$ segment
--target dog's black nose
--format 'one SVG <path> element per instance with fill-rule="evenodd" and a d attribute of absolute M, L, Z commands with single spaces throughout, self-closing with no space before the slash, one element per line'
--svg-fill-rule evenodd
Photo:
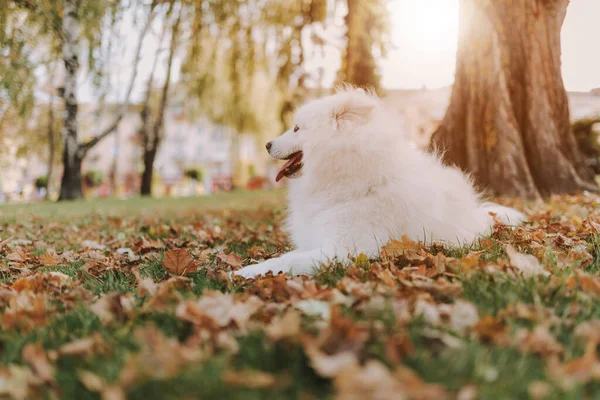
<path fill-rule="evenodd" d="M 269 151 L 272 146 L 272 142 L 267 142 L 265 148 L 266 146 L 267 151 Z"/>

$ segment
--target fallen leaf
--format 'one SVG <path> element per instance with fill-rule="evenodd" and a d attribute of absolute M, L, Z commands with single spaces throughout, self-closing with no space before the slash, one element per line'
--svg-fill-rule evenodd
<path fill-rule="evenodd" d="M 293 303 L 293 307 L 303 312 L 305 315 L 319 318 L 325 321 L 329 321 L 331 314 L 331 307 L 328 302 L 311 299 Z"/>
<path fill-rule="evenodd" d="M 243 259 L 232 252 L 228 254 L 225 254 L 224 252 L 220 252 L 217 254 L 217 258 L 232 267 L 237 268 L 241 268 Z"/>
<path fill-rule="evenodd" d="M 238 328 L 245 329 L 247 323 L 254 313 L 264 306 L 264 302 L 254 295 L 244 301 L 236 300 L 233 295 L 214 291 L 212 292 L 206 292 L 198 301 L 189 301 L 180 303 L 176 310 L 177 317 L 195 324 L 202 325 L 211 324 L 216 329 L 223 328 L 234 322 Z"/>
<path fill-rule="evenodd" d="M 188 250 L 184 249 L 178 249 L 165 252 L 164 257 L 164 261 L 161 265 L 172 275 L 177 275 L 181 276 L 192 273 L 196 271 L 198 267 Z"/>
<path fill-rule="evenodd" d="M 122 295 L 119 293 L 109 293 L 111 294 L 104 295 L 88 308 L 95 313 L 101 321 L 103 325 L 107 325 L 115 321 L 123 322 L 127 319 L 129 314 L 134 310 L 134 300 L 132 295 L 128 294 Z"/>
<path fill-rule="evenodd" d="M 518 253 L 510 244 L 506 246 L 506 251 L 509 257 L 511 265 L 519 270 L 525 277 L 540 276 L 548 276 L 551 274 L 543 268 L 536 257 L 529 255 Z"/>
<path fill-rule="evenodd" d="M 54 366 L 51 365 L 43 348 L 40 344 L 33 344 L 29 343 L 23 348 L 22 353 L 23 360 L 30 365 L 37 376 L 45 382 L 54 382 L 55 370 Z"/>
<path fill-rule="evenodd" d="M 106 385 L 105 380 L 100 376 L 92 372 L 83 370 L 85 371 L 79 371 L 78 374 L 79 379 L 88 390 L 94 392 L 100 392 Z"/>
<path fill-rule="evenodd" d="M 82 240 L 81 246 L 84 248 L 98 250 L 103 250 L 107 247 L 95 241 L 89 240 L 84 240 L 83 242 Z"/>
<path fill-rule="evenodd" d="M 479 316 L 477 308 L 471 303 L 463 300 L 457 300 L 453 306 L 450 316 L 450 328 L 456 331 L 461 332 L 465 330 L 474 326 L 479 320 Z"/>
<path fill-rule="evenodd" d="M 65 356 L 82 356 L 94 354 L 96 351 L 106 349 L 107 345 L 104 340 L 100 334 L 96 332 L 90 336 L 83 338 L 77 339 L 64 345 L 58 349 L 58 354 Z"/>
<path fill-rule="evenodd" d="M 400 400 L 409 398 L 406 388 L 383 364 L 375 360 L 370 360 L 362 367 L 352 365 L 345 369 L 334 378 L 334 386 L 336 391 L 334 399 L 341 400 L 362 400 L 366 399 L 389 400 Z"/>
<path fill-rule="evenodd" d="M 48 249 L 46 253 L 39 256 L 38 255 L 38 259 L 43 266 L 53 266 L 61 264 L 63 261 L 54 250 L 50 249 Z"/>
<path fill-rule="evenodd" d="M 529 353 L 534 353 L 545 356 L 562 353 L 563 347 L 551 334 L 547 327 L 540 325 L 538 325 L 531 331 L 524 329 L 517 332 L 515 336 L 519 347 L 521 351 Z"/>
<path fill-rule="evenodd" d="M 301 319 L 299 313 L 292 309 L 291 309 L 286 312 L 282 318 L 274 318 L 265 330 L 269 338 L 275 341 L 296 336 L 300 333 L 301 323 Z"/>

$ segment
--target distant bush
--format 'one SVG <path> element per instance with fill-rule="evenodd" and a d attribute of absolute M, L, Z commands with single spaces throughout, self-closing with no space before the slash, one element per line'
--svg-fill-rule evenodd
<path fill-rule="evenodd" d="M 202 179 L 203 175 L 202 170 L 198 168 L 191 168 L 186 170 L 185 170 L 184 174 L 187 178 L 199 181 Z"/>
<path fill-rule="evenodd" d="M 47 175 L 42 175 L 44 176 L 40 176 L 35 179 L 35 185 L 36 189 L 47 189 L 48 187 L 48 179 Z"/>
<path fill-rule="evenodd" d="M 97 187 L 101 185 L 104 181 L 105 180 L 104 176 L 102 172 L 97 170 L 91 170 L 86 172 L 84 176 L 84 180 L 87 186 L 92 187 Z"/>
<path fill-rule="evenodd" d="M 249 164 L 248 167 L 248 176 L 251 178 L 253 178 L 257 176 L 256 170 L 256 166 L 253 164 Z"/>
<path fill-rule="evenodd" d="M 572 125 L 573 131 L 580 150 L 586 157 L 588 165 L 593 168 L 596 174 L 600 174 L 600 129 L 597 127 L 600 122 L 600 117 L 594 118 L 585 118 L 574 121 Z"/>

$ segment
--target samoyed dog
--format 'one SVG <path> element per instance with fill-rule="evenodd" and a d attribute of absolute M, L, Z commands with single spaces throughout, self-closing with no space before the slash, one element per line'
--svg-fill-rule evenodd
<path fill-rule="evenodd" d="M 289 178 L 289 214 L 286 225 L 296 250 L 266 261 L 237 270 L 234 274 L 249 278 L 269 272 L 276 274 L 281 272 L 299 275 L 314 273 L 321 264 L 335 258 L 342 261 L 349 255 L 365 254 L 370 257 L 378 256 L 380 247 L 392 239 L 398 239 L 405 235 L 415 241 L 444 243 L 449 246 L 465 245 L 491 233 L 495 217 L 504 224 L 518 225 L 525 220 L 525 216 L 516 210 L 489 202 L 483 202 L 468 177 L 458 169 L 443 165 L 437 156 L 419 150 L 400 134 L 400 127 L 393 113 L 385 108 L 378 97 L 364 90 L 346 87 L 327 97 L 312 101 L 299 108 L 295 116 L 294 127 L 265 146 L 272 157 L 286 161 L 275 179 Z"/>

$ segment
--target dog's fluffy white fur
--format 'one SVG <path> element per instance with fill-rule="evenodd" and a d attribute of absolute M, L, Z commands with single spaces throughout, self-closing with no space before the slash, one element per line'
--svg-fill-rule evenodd
<path fill-rule="evenodd" d="M 298 110 L 295 116 L 295 127 L 271 142 L 269 152 L 274 158 L 287 159 L 293 154 L 302 154 L 301 164 L 297 162 L 289 180 L 289 213 L 287 227 L 296 250 L 270 260 L 238 270 L 235 274 L 248 278 L 269 272 L 277 273 L 310 274 L 322 263 L 335 258 L 343 260 L 350 254 L 378 255 L 380 247 L 391 239 L 398 239 L 405 235 L 415 241 L 440 242 L 455 246 L 469 244 L 490 233 L 494 222 L 493 212 L 502 223 L 514 225 L 519 224 L 526 218 L 519 211 L 495 204 L 483 202 L 467 176 L 457 169 L 443 165 L 436 156 L 414 148 L 399 132 L 399 126 L 393 115 L 376 96 L 361 89 L 346 88 L 333 95 L 307 103 Z"/>

